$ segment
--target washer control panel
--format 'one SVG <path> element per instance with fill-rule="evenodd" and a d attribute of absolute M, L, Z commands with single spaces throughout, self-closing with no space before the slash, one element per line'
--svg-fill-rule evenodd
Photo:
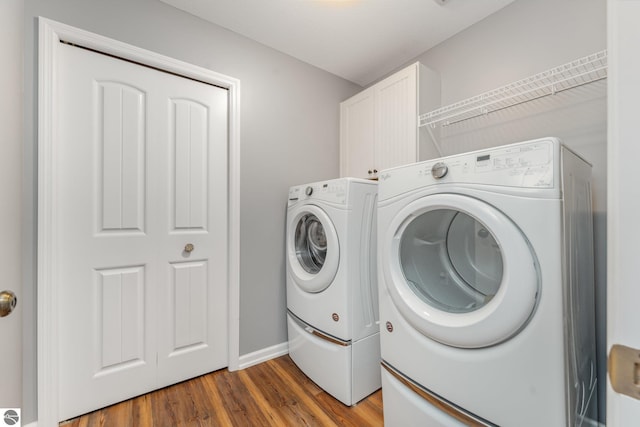
<path fill-rule="evenodd" d="M 347 189 L 347 182 L 340 180 L 330 180 L 332 181 L 321 182 L 291 187 L 289 190 L 288 204 L 289 206 L 303 200 L 311 200 L 311 199 L 340 204 L 346 203 Z"/>

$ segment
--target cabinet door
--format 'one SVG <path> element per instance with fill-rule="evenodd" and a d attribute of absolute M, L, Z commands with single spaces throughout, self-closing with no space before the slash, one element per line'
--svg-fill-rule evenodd
<path fill-rule="evenodd" d="M 365 178 L 371 178 L 374 165 L 374 122 L 375 118 L 374 107 L 374 92 L 371 88 L 348 99 L 340 104 L 340 145 L 341 149 L 340 158 L 340 174 L 343 178 L 347 176 Z"/>
<path fill-rule="evenodd" d="M 374 151 L 375 167 L 378 171 L 382 169 L 403 165 L 417 161 L 417 65 L 415 64 L 398 72 L 377 84 L 373 87 L 375 91 L 375 147 Z"/>

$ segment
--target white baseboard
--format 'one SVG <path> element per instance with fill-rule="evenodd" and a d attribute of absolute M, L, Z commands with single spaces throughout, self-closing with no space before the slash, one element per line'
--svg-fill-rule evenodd
<path fill-rule="evenodd" d="M 258 364 L 274 358 L 279 357 L 283 355 L 288 354 L 288 341 L 283 343 L 279 344 L 263 349 L 247 354 L 240 356 L 239 361 L 239 369 L 241 370 Z"/>

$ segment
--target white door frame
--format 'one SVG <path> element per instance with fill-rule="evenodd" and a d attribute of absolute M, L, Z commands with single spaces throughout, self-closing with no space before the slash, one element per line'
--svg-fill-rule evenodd
<path fill-rule="evenodd" d="M 229 371 L 239 370 L 239 286 L 240 138 L 240 84 L 239 80 L 190 64 L 44 18 L 39 17 L 39 63 L 38 116 L 38 244 L 37 293 L 38 423 L 39 427 L 58 426 L 58 348 L 57 295 L 60 286 L 56 250 L 58 242 L 57 227 L 57 175 L 55 159 L 57 146 L 62 142 L 58 140 L 56 101 L 58 96 L 56 85 L 58 62 L 58 45 L 64 41 L 182 76 L 229 89 L 229 132 L 228 149 L 229 163 L 228 192 L 229 196 L 228 287 L 228 307 Z"/>
<path fill-rule="evenodd" d="M 608 80 L 608 108 L 607 185 L 608 202 L 607 207 L 607 355 L 611 364 L 611 350 L 615 344 L 631 348 L 640 348 L 640 333 L 637 328 L 637 301 L 640 296 L 637 269 L 637 244 L 640 234 L 637 224 L 637 217 L 640 212 L 640 191 L 636 185 L 637 159 L 640 154 L 638 139 L 640 128 L 637 118 L 637 98 L 640 94 L 640 61 L 637 55 L 637 44 L 640 39 L 640 29 L 637 25 L 637 20 L 640 15 L 640 2 L 633 0 L 607 0 Z M 615 391 L 611 382 L 611 369 L 607 369 L 606 424 L 610 426 L 636 425 L 640 414 L 640 400 Z M 633 372 L 632 357 L 617 366 L 617 372 Z"/>
<path fill-rule="evenodd" d="M 0 137 L 2 143 L 0 158 L 0 197 L 3 204 L 0 208 L 0 247 L 2 275 L 0 291 L 9 290 L 16 294 L 18 303 L 14 311 L 8 317 L 0 318 L 0 336 L 5 344 L 0 346 L 0 359 L 2 363 L 3 378 L 0 382 L 0 408 L 23 408 L 22 392 L 23 388 L 23 319 L 26 307 L 22 271 L 23 249 L 28 245 L 23 241 L 22 226 L 23 210 L 22 201 L 23 177 L 22 173 L 23 129 L 23 85 L 24 3 L 19 0 L 0 1 L 0 26 L 3 30 L 3 35 L 0 41 L 0 53 L 3 59 L 3 65 L 0 69 Z"/>

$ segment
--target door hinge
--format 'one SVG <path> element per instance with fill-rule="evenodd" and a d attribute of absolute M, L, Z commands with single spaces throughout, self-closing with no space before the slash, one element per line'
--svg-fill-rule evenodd
<path fill-rule="evenodd" d="M 640 350 L 617 344 L 611 347 L 608 359 L 608 368 L 610 381 L 613 389 L 618 393 L 626 395 L 634 398 L 640 400 Z"/>

